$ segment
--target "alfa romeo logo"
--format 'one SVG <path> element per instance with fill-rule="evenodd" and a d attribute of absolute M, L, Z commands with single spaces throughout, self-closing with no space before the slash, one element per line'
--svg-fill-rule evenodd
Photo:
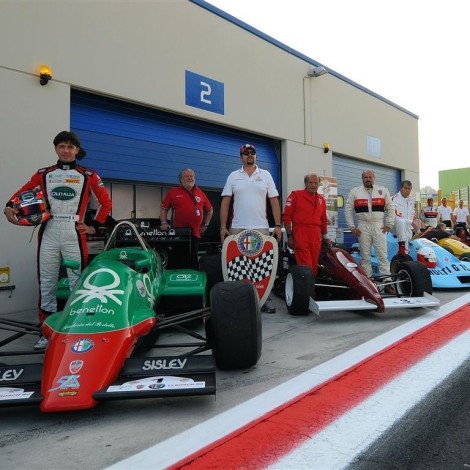
<path fill-rule="evenodd" d="M 264 244 L 263 239 L 260 233 L 254 230 L 247 230 L 239 234 L 238 247 L 241 253 L 246 256 L 255 256 L 260 253 L 262 249 Z"/>

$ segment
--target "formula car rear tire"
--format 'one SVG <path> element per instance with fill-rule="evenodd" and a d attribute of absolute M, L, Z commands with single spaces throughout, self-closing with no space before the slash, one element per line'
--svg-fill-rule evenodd
<path fill-rule="evenodd" d="M 254 366 L 258 361 L 261 355 L 262 343 L 262 331 L 261 314 L 257 292 L 253 284 L 241 281 L 218 282 L 211 290 L 211 316 L 206 322 L 206 335 L 213 352 L 217 367 L 225 370 L 244 369 Z"/>
<path fill-rule="evenodd" d="M 221 253 L 216 253 L 214 254 L 206 254 L 201 257 L 199 263 L 199 267 L 200 271 L 205 272 L 207 277 L 207 291 L 209 294 L 213 286 L 220 282 L 223 282 L 222 259 Z"/>
<path fill-rule="evenodd" d="M 470 252 L 465 252 L 461 254 L 459 258 L 461 262 L 462 261 L 470 262 Z"/>
<path fill-rule="evenodd" d="M 399 295 L 413 297 L 422 297 L 425 292 L 432 295 L 432 283 L 430 274 L 427 268 L 421 263 L 413 261 L 406 261 L 397 266 L 396 281 L 407 281 L 405 282 L 397 282 L 397 291 Z"/>
<path fill-rule="evenodd" d="M 285 301 L 289 314 L 294 315 L 307 315 L 309 312 L 309 301 L 310 297 L 314 298 L 315 292 L 315 280 L 313 272 L 309 266 L 293 265 L 290 268 L 285 280 Z"/>
<path fill-rule="evenodd" d="M 413 258 L 409 255 L 399 255 L 397 254 L 391 259 L 390 264 L 390 271 L 392 275 L 396 274 L 399 266 L 401 263 L 409 261 L 413 261 Z"/>

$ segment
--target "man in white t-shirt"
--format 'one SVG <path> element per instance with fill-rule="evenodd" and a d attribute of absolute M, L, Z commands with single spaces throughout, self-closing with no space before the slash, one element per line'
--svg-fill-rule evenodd
<path fill-rule="evenodd" d="M 274 235 L 279 243 L 282 237 L 281 226 L 281 213 L 277 190 L 273 178 L 269 172 L 260 168 L 256 165 L 256 147 L 251 144 L 243 144 L 240 149 L 241 168 L 230 173 L 222 192 L 222 200 L 220 210 L 220 236 L 222 243 L 229 234 L 236 234 L 247 229 L 255 229 L 264 234 L 269 236 L 269 224 L 267 218 L 267 198 L 269 199 L 275 224 Z M 262 307 L 262 311 L 274 314 L 275 310 L 267 300 Z M 233 198 L 233 216 L 229 231 L 228 226 L 229 209 Z"/>
<path fill-rule="evenodd" d="M 441 206 L 439 206 L 437 210 L 439 215 L 438 216 L 438 222 L 442 222 L 449 228 L 453 227 L 452 226 L 451 218 L 452 216 L 452 209 L 451 207 L 447 205 L 447 200 L 444 196 L 441 201 Z"/>
<path fill-rule="evenodd" d="M 459 201 L 459 206 L 454 209 L 452 218 L 455 224 L 462 224 L 466 225 L 468 222 L 470 225 L 470 218 L 468 208 L 464 207 L 464 202 L 461 198 Z"/>
<path fill-rule="evenodd" d="M 231 222 L 230 234 L 235 234 L 247 229 L 255 229 L 269 235 L 269 226 L 266 209 L 266 198 L 269 198 L 275 223 L 274 235 L 279 242 L 282 236 L 281 229 L 281 215 L 277 189 L 270 173 L 256 166 L 256 148 L 250 144 L 244 144 L 240 150 L 240 156 L 243 166 L 238 170 L 233 171 L 228 177 L 222 192 L 222 199 L 220 212 L 221 232 L 221 242 L 229 233 L 227 226 L 229 206 L 233 197 L 233 218 Z"/>
<path fill-rule="evenodd" d="M 470 224 L 470 217 L 468 208 L 464 207 L 464 201 L 460 198 L 458 207 L 455 208 L 453 212 L 452 217 L 456 231 L 456 232 L 462 228 L 465 232 L 465 240 L 469 235 L 467 228 L 467 224 Z"/>

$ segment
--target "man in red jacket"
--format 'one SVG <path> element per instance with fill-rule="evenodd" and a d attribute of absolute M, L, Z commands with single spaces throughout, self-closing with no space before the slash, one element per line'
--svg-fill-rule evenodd
<path fill-rule="evenodd" d="M 327 228 L 328 222 L 325 198 L 317 193 L 320 180 L 317 174 L 313 173 L 309 173 L 304 178 L 305 189 L 301 190 L 294 190 L 287 199 L 283 214 L 283 221 L 288 238 L 288 245 L 294 252 L 297 264 L 310 266 L 316 276 L 317 274 L 317 267 L 321 248 L 322 238 L 328 245 L 332 243 L 327 237 Z"/>
<path fill-rule="evenodd" d="M 186 168 L 179 175 L 180 186 L 170 189 L 161 204 L 161 208 L 160 217 L 162 230 L 167 232 L 170 227 L 167 218 L 168 211 L 172 208 L 172 225 L 174 228 L 187 227 L 191 227 L 191 263 L 193 268 L 198 269 L 198 252 L 201 238 L 209 225 L 213 215 L 213 208 L 207 196 L 196 184 L 196 177 L 195 173 L 192 169 Z"/>
<path fill-rule="evenodd" d="M 40 189 L 47 202 L 51 217 L 41 225 L 38 235 L 38 277 L 40 289 L 39 306 L 39 318 L 42 323 L 48 315 L 57 312 L 56 287 L 62 258 L 79 261 L 82 269 L 86 266 L 88 255 L 86 235 L 94 234 L 105 222 L 111 211 L 112 205 L 111 199 L 102 181 L 96 172 L 78 164 L 76 160 L 87 154 L 81 149 L 79 139 L 73 132 L 62 131 L 54 138 L 53 143 L 58 159 L 56 164 L 38 170 L 27 183 L 12 195 L 5 208 L 4 213 L 9 222 L 16 225 L 22 225 L 18 219 L 19 211 L 14 205 L 15 197 L 26 191 Z M 91 194 L 94 194 L 100 205 L 93 221 L 88 225 L 84 222 L 85 214 Z M 68 269 L 69 284 L 72 290 L 77 280 L 79 273 Z M 41 337 L 35 346 L 36 350 L 46 349 L 47 339 Z"/>

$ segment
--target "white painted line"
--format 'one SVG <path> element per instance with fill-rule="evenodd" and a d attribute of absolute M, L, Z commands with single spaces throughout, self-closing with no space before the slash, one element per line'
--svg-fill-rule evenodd
<path fill-rule="evenodd" d="M 356 457 L 371 445 L 388 429 L 423 399 L 431 391 L 467 360 L 470 354 L 470 331 L 467 331 L 410 368 L 381 389 L 309 439 L 303 444 L 267 468 L 274 469 L 309 469 L 313 468 L 330 469 L 342 469 L 353 463 Z"/>
<path fill-rule="evenodd" d="M 307 371 L 290 380 L 208 420 L 109 467 L 114 470 L 145 469 L 165 468 L 179 461 L 268 413 L 272 410 L 319 385 L 407 336 L 447 315 L 470 301 L 470 292 L 444 305 L 438 311 L 431 311 L 365 343 Z"/>

